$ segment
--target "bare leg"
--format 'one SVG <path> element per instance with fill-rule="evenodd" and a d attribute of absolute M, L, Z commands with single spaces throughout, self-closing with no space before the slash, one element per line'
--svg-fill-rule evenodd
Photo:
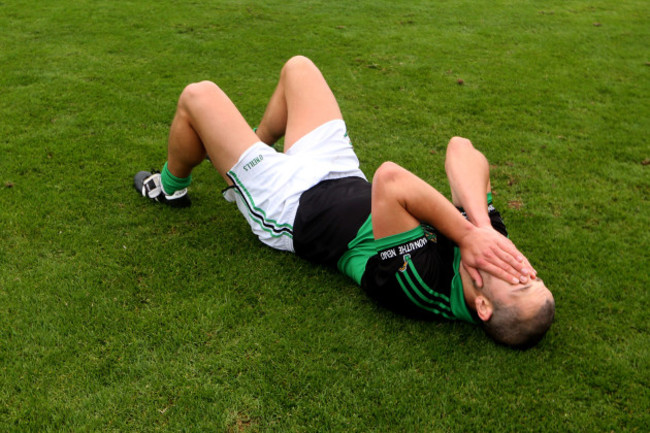
<path fill-rule="evenodd" d="M 290 59 L 284 66 L 281 72 L 279 82 L 270 100 L 258 129 L 257 134 L 262 141 L 272 145 L 283 136 L 285 137 L 284 148 L 285 152 L 300 138 L 319 126 L 331 120 L 343 118 L 336 99 L 320 71 L 311 60 L 301 56 L 297 56 Z"/>
<path fill-rule="evenodd" d="M 226 181 L 230 182 L 226 174 L 235 164 L 243 152 L 259 140 L 233 103 L 219 87 L 212 82 L 205 81 L 188 85 L 180 96 L 176 113 L 171 126 L 168 145 L 168 168 L 171 173 L 180 178 L 189 176 L 193 168 L 203 161 L 207 151 L 212 163 Z"/>

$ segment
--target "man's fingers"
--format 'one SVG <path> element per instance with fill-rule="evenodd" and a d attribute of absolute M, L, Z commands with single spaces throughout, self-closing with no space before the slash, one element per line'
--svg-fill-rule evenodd
<path fill-rule="evenodd" d="M 464 263 L 469 264 L 465 267 L 475 281 L 482 281 L 478 270 L 484 271 L 511 284 L 526 283 L 530 278 L 534 278 L 535 271 L 526 258 L 509 239 L 494 230 L 479 228 L 461 248 Z"/>
<path fill-rule="evenodd" d="M 489 264 L 484 266 L 484 270 L 494 276 L 508 282 L 512 284 L 517 284 L 522 282 L 519 276 L 515 274 L 512 274 L 506 271 L 501 267 L 493 264 Z"/>
<path fill-rule="evenodd" d="M 526 257 L 524 260 L 524 264 L 526 268 L 528 271 L 528 276 L 533 279 L 537 278 L 536 277 L 537 272 L 532 266 Z"/>
<path fill-rule="evenodd" d="M 465 268 L 472 279 L 475 283 L 477 287 L 482 288 L 483 284 L 482 278 L 479 271 L 477 269 L 467 265 L 463 262 L 462 263 L 463 267 Z"/>
<path fill-rule="evenodd" d="M 500 278 L 513 284 L 528 282 L 528 276 L 525 268 L 522 262 L 520 262 L 511 255 L 502 250 L 496 249 L 493 258 L 489 262 L 489 266 L 492 266 L 500 272 L 498 274 L 490 271 L 486 268 L 487 271 Z"/>
<path fill-rule="evenodd" d="M 512 242 L 509 241 L 502 245 L 497 245 L 501 248 L 495 250 L 496 255 L 502 260 L 510 265 L 515 271 L 512 275 L 527 277 L 534 275 L 535 271 L 530 264 L 527 258 L 518 251 Z"/>
<path fill-rule="evenodd" d="M 508 258 L 506 260 L 502 254 L 500 254 L 500 258 L 505 260 L 515 268 L 520 267 L 523 262 L 524 262 L 525 258 L 518 250 L 512 242 L 508 239 L 504 237 L 504 240 L 497 243 L 497 252 L 502 253 L 501 252 L 506 254 Z"/>

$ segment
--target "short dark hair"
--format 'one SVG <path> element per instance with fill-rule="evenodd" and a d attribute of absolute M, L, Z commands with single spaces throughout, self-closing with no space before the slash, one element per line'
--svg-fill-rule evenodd
<path fill-rule="evenodd" d="M 525 321 L 520 318 L 519 312 L 514 306 L 506 306 L 496 300 L 492 300 L 493 307 L 493 311 L 489 320 L 482 322 L 482 326 L 486 333 L 497 342 L 514 348 L 524 350 L 534 346 L 540 341 L 549 329 L 554 318 L 555 308 L 554 298 L 550 297 L 545 302 L 531 318 Z"/>

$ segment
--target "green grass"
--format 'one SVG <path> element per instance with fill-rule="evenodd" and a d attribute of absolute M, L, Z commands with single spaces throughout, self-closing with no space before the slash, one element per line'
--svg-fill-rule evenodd
<path fill-rule="evenodd" d="M 650 423 L 649 260 L 650 128 L 650 15 L 645 0 L 597 1 L 282 1 L 7 1 L 0 2 L 0 431 L 223 431 L 227 432 L 510 431 L 646 431 Z M 503 213 L 514 241 L 528 256 L 557 297 L 556 324 L 538 347 L 522 353 L 494 345 L 476 328 L 460 323 L 420 323 L 401 318 L 375 306 L 346 277 L 260 246 L 234 208 L 219 197 L 223 182 L 206 163 L 195 171 L 191 210 L 166 210 L 139 199 L 130 186 L 134 172 L 163 164 L 168 128 L 180 90 L 189 82 L 211 78 L 226 90 L 252 124 L 258 122 L 284 60 L 297 53 L 309 56 L 320 66 L 337 95 L 364 170 L 369 176 L 384 159 L 399 162 L 447 193 L 443 168 L 444 148 L 450 135 L 468 136 L 491 160 L 496 203 Z"/>

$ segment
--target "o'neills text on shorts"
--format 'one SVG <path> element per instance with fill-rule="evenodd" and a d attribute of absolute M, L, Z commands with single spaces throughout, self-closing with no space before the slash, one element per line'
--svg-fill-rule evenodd
<path fill-rule="evenodd" d="M 243 168 L 245 171 L 249 171 L 263 160 L 263 155 L 258 155 L 258 156 L 254 158 L 243 166 Z"/>
<path fill-rule="evenodd" d="M 402 256 L 411 252 L 419 249 L 424 247 L 427 243 L 426 237 L 423 237 L 416 240 L 394 247 L 384 250 L 379 253 L 381 260 L 387 260 L 398 256 Z"/>

